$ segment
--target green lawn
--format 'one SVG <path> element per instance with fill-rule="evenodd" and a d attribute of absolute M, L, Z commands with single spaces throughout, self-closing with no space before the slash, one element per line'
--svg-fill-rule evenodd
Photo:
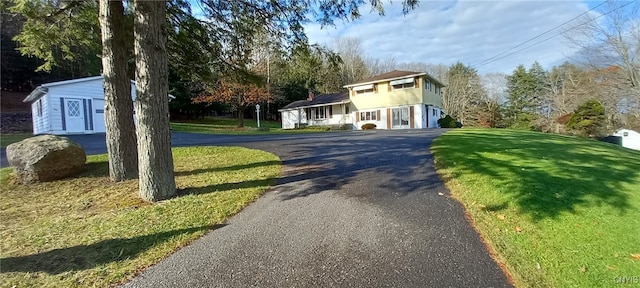
<path fill-rule="evenodd" d="M 432 148 L 438 170 L 455 198 L 462 202 L 479 232 L 497 254 L 497 260 L 505 264 L 516 285 L 522 287 L 605 287 L 615 285 L 620 276 L 640 278 L 640 152 L 600 142 L 572 137 L 520 131 L 480 129 L 459 129 L 450 131 L 434 141 Z"/>
<path fill-rule="evenodd" d="M 261 127 L 268 127 L 270 131 L 263 131 L 257 130 L 257 123 L 255 120 L 247 119 L 244 120 L 244 127 L 241 128 L 237 127 L 238 123 L 238 120 L 234 118 L 222 117 L 207 117 L 203 119 L 193 120 L 175 121 L 171 123 L 172 130 L 178 132 L 189 132 L 196 133 L 219 134 L 246 135 L 275 134 L 306 133 L 312 133 L 324 131 L 329 131 L 324 127 L 310 127 L 303 129 L 281 129 L 281 123 L 277 121 L 261 121 Z"/>
<path fill-rule="evenodd" d="M 109 181 L 106 155 L 89 156 L 87 167 L 80 176 L 63 180 L 35 185 L 15 185 L 11 183 L 11 168 L 0 169 L 0 228 L 1 250 L 0 287 L 108 287 L 130 278 L 143 269 L 157 262 L 211 230 L 221 227 L 226 219 L 253 201 L 271 185 L 280 174 L 281 166 L 278 156 L 261 151 L 235 147 L 193 147 L 173 149 L 179 196 L 156 204 L 141 201 L 137 195 L 138 180 L 113 183 Z"/>
<path fill-rule="evenodd" d="M 29 134 L 1 134 L 0 137 L 0 148 L 4 148 L 10 144 L 21 141 L 27 138 L 34 136 L 35 135 Z"/>

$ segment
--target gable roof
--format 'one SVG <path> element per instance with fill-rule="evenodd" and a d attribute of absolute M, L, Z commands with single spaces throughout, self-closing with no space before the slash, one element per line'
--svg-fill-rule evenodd
<path fill-rule="evenodd" d="M 283 107 L 280 111 L 284 110 L 288 110 L 296 108 L 306 107 L 310 107 L 323 106 L 328 104 L 343 103 L 350 103 L 349 97 L 347 92 L 341 92 L 337 93 L 318 95 L 314 97 L 313 101 L 305 100 L 301 100 L 293 102 Z"/>
<path fill-rule="evenodd" d="M 104 77 L 103 75 L 95 76 L 74 79 L 54 82 L 46 83 L 40 85 L 33 90 L 22 102 L 30 102 L 34 101 L 43 96 L 47 93 L 49 88 L 57 86 L 67 85 L 71 84 L 91 81 L 100 80 L 102 81 Z M 132 84 L 136 84 L 132 79 L 131 82 Z"/>
<path fill-rule="evenodd" d="M 34 101 L 38 99 L 48 93 L 48 89 L 52 87 L 73 84 L 78 83 L 98 80 L 103 81 L 105 75 L 100 75 L 98 76 L 94 76 L 75 79 L 54 82 L 46 83 L 40 85 L 33 90 L 23 101 L 25 103 Z M 135 80 L 130 80 L 131 85 L 135 85 Z M 176 97 L 169 94 L 169 99 L 173 99 Z"/>
<path fill-rule="evenodd" d="M 343 87 L 347 88 L 359 85 L 370 84 L 405 78 L 421 76 L 425 76 L 432 81 L 442 86 L 444 86 L 442 83 L 425 72 L 404 71 L 400 70 L 394 70 L 389 72 L 368 78 L 362 80 L 354 83 L 343 86 Z"/>

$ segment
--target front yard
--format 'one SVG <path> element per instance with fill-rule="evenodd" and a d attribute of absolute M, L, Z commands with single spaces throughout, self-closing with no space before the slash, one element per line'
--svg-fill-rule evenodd
<path fill-rule="evenodd" d="M 520 131 L 480 129 L 460 129 L 448 132 L 434 141 L 432 148 L 438 170 L 454 197 L 462 203 L 489 247 L 497 253 L 497 260 L 503 263 L 518 287 L 605 287 L 617 284 L 637 284 L 640 275 L 640 153 L 610 144 L 572 137 Z"/>
<path fill-rule="evenodd" d="M 107 155 L 88 156 L 88 163 L 84 172 L 76 177 L 58 181 L 33 185 L 14 185 L 11 181 L 11 168 L 0 169 L 0 226 L 1 249 L 0 270 L 0 287 L 106 287 L 126 281 L 143 269 L 162 260 L 177 250 L 212 230 L 223 226 L 226 219 L 253 201 L 275 182 L 281 171 L 280 159 L 272 154 L 256 150 L 234 147 L 174 148 L 175 173 L 179 196 L 156 204 L 142 202 L 137 195 L 137 179 L 113 184 L 108 177 Z"/>

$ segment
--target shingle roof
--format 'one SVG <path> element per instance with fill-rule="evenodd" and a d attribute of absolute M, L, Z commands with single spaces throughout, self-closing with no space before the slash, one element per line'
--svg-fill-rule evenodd
<path fill-rule="evenodd" d="M 365 84 L 381 82 L 385 80 L 395 79 L 400 78 L 411 76 L 425 75 L 428 78 L 436 82 L 441 85 L 443 84 L 441 82 L 424 72 L 405 71 L 399 70 L 395 70 L 378 75 L 352 83 L 345 86 L 346 87 L 354 86 L 360 84 Z"/>
<path fill-rule="evenodd" d="M 349 97 L 347 92 L 339 92 L 339 93 L 319 95 L 315 96 L 313 101 L 303 100 L 296 101 L 284 106 L 281 110 L 319 105 L 334 103 L 339 103 L 344 101 L 349 102 Z"/>

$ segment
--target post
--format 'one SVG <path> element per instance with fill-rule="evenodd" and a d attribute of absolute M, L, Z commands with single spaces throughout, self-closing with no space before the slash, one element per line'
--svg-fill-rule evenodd
<path fill-rule="evenodd" d="M 260 105 L 258 104 L 256 104 L 257 121 L 257 127 L 260 128 Z"/>

